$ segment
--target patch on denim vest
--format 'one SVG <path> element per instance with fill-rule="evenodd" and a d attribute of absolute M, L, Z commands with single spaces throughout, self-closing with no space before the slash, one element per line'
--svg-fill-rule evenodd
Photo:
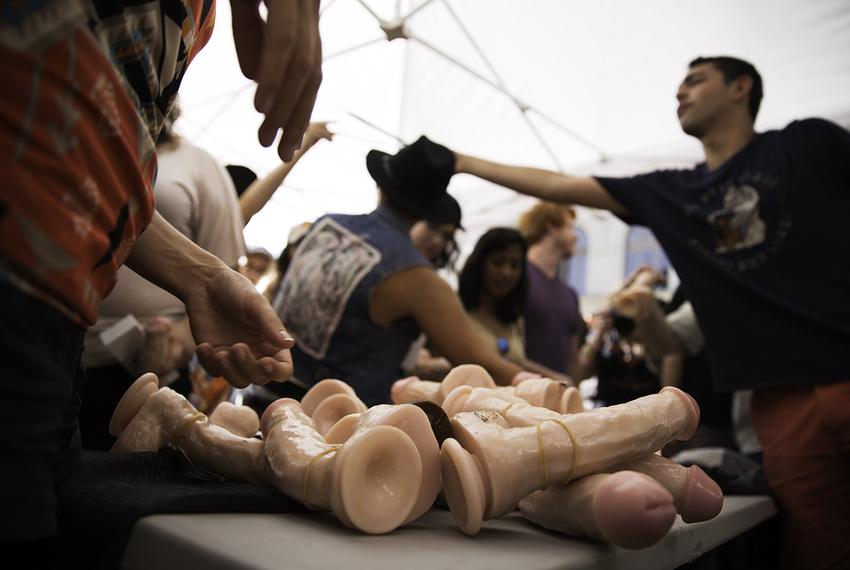
<path fill-rule="evenodd" d="M 283 304 L 279 313 L 286 328 L 295 338 L 300 349 L 314 358 L 321 359 L 326 356 L 331 340 L 351 296 L 360 282 L 381 261 L 381 253 L 357 235 L 328 217 L 316 224 L 301 244 L 287 272 L 280 295 Z"/>

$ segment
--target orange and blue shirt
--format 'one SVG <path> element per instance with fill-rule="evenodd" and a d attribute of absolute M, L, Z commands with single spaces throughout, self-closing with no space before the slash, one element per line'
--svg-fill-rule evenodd
<path fill-rule="evenodd" d="M 4 3 L 0 13 L 0 67 L 3 79 L 0 106 L 0 278 L 56 306 L 77 323 L 90 326 L 97 318 L 99 305 L 114 285 L 116 272 L 154 213 L 153 185 L 156 170 L 155 141 L 189 63 L 211 36 L 214 19 L 214 0 L 21 0 Z"/>

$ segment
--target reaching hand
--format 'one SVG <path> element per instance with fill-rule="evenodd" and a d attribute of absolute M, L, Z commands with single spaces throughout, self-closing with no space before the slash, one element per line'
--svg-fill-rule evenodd
<path fill-rule="evenodd" d="M 258 137 L 262 146 L 271 146 L 281 128 L 283 133 L 277 150 L 281 159 L 288 162 L 301 143 L 302 137 L 308 125 L 322 77 L 322 50 L 318 24 L 319 0 L 264 0 L 268 11 L 267 21 L 262 20 L 259 10 L 259 0 L 231 0 L 233 34 L 240 66 L 246 77 L 256 80 L 258 85 L 255 97 L 255 108 L 266 116 L 259 130 Z"/>
<path fill-rule="evenodd" d="M 332 141 L 334 134 L 328 127 L 329 122 L 312 122 L 308 127 L 304 139 L 304 144 L 306 145 L 315 143 L 323 139 L 330 141 Z"/>
<path fill-rule="evenodd" d="M 666 280 L 666 274 L 657 270 L 653 267 L 648 265 L 640 265 L 628 276 L 621 288 L 623 290 L 635 285 L 643 285 L 649 287 L 653 287 L 664 284 Z"/>
<path fill-rule="evenodd" d="M 212 376 L 222 376 L 235 386 L 241 388 L 253 383 L 262 385 L 270 381 L 283 381 L 289 378 L 294 370 L 289 349 L 294 345 L 268 301 L 258 292 L 248 279 L 237 272 L 229 269 L 222 269 L 215 272 L 213 276 L 192 287 L 184 299 L 193 334 L 198 344 L 197 354 L 202 365 Z"/>

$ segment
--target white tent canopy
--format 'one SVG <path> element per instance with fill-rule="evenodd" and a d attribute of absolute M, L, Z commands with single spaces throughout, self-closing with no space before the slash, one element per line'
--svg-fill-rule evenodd
<path fill-rule="evenodd" d="M 732 55 L 752 61 L 764 77 L 765 97 L 756 126 L 759 131 L 782 126 L 799 117 L 820 116 L 848 125 L 850 113 L 850 4 L 845 0 L 717 0 L 700 2 L 679 0 L 620 1 L 508 0 L 326 0 L 322 6 L 321 28 L 325 58 L 324 78 L 313 120 L 332 120 L 339 135 L 332 143 L 322 142 L 305 157 L 267 207 L 245 228 L 248 244 L 280 252 L 290 226 L 329 212 L 368 212 L 376 202 L 375 186 L 365 169 L 365 154 L 372 147 L 394 152 L 400 139 L 410 143 L 422 133 L 455 149 L 493 159 L 580 173 L 631 174 L 659 167 L 693 164 L 702 154 L 697 142 L 681 133 L 675 114 L 675 92 L 689 61 L 699 55 Z M 255 140 L 261 117 L 252 109 L 253 87 L 239 72 L 233 49 L 227 2 L 219 2 L 216 34 L 188 71 L 181 94 L 183 114 L 177 129 L 223 162 L 247 165 L 262 175 L 279 163 L 274 148 L 264 150 Z M 449 190 L 462 204 L 467 231 L 460 244 L 467 253 L 481 232 L 494 225 L 511 225 L 532 200 L 467 176 L 454 177 Z M 578 222 L 588 237 L 588 293 L 606 294 L 622 279 L 627 228 L 610 216 L 581 210 Z M 410 38 L 388 41 L 381 25 Z"/>

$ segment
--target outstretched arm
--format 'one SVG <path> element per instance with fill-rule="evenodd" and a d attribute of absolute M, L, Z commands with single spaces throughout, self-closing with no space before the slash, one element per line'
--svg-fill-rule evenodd
<path fill-rule="evenodd" d="M 295 152 L 292 159 L 288 162 L 282 163 L 266 176 L 253 182 L 238 199 L 243 220 L 246 225 L 254 215 L 262 209 L 271 198 L 300 159 L 305 154 L 319 141 L 323 139 L 332 140 L 333 134 L 328 128 L 326 122 L 310 123 L 305 135 L 301 148 Z"/>
<path fill-rule="evenodd" d="M 288 379 L 293 370 L 289 349 L 294 344 L 266 299 L 256 290 L 249 280 L 192 242 L 168 223 L 159 213 L 155 213 L 152 222 L 136 242 L 126 264 L 142 276 L 178 297 L 186 306 L 193 335 L 198 343 L 198 355 L 202 365 L 211 375 L 224 376 L 233 386 L 244 387 L 251 383 L 260 384 Z"/>
<path fill-rule="evenodd" d="M 548 201 L 566 203 L 608 210 L 616 214 L 628 214 L 627 209 L 612 197 L 595 178 L 571 176 L 539 168 L 513 166 L 455 153 L 456 161 L 455 172 L 460 173 L 467 173 L 522 193 Z"/>

